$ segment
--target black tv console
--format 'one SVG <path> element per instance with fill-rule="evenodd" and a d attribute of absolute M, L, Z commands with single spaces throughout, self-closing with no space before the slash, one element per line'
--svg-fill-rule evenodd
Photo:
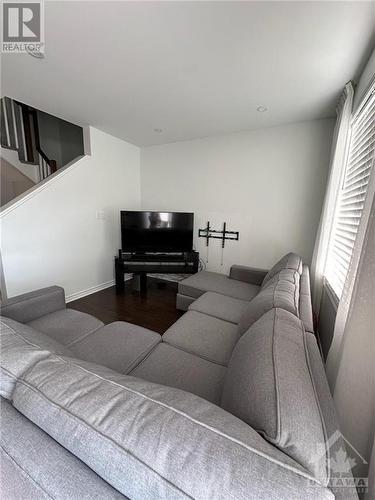
<path fill-rule="evenodd" d="M 140 276 L 140 291 L 143 295 L 147 290 L 147 273 L 174 274 L 194 274 L 198 272 L 199 262 L 199 253 L 194 251 L 182 253 L 129 253 L 119 250 L 119 254 L 115 258 L 115 271 L 116 293 L 119 294 L 125 291 L 124 273 L 133 273 Z"/>

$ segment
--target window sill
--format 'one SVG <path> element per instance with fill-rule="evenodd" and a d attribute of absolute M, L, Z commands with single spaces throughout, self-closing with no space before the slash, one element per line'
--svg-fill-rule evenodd
<path fill-rule="evenodd" d="M 325 277 L 323 279 L 323 284 L 332 303 L 332 305 L 334 305 L 337 312 L 337 310 L 340 300 L 329 283 Z"/>

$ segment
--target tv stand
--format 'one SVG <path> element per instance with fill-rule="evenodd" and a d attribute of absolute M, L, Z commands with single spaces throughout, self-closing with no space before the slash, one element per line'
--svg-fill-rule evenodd
<path fill-rule="evenodd" d="M 194 274 L 198 272 L 199 260 L 199 253 L 194 251 L 190 252 L 180 253 L 130 253 L 119 250 L 119 254 L 115 258 L 115 271 L 116 293 L 119 294 L 125 291 L 124 273 L 132 273 L 140 276 L 140 293 L 144 295 L 147 291 L 147 273 L 174 274 Z"/>

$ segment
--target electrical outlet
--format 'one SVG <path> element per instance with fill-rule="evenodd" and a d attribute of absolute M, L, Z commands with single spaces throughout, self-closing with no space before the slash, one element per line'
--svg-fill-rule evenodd
<path fill-rule="evenodd" d="M 102 210 L 98 211 L 96 211 L 96 219 L 100 220 L 104 220 L 105 218 L 105 212 Z"/>

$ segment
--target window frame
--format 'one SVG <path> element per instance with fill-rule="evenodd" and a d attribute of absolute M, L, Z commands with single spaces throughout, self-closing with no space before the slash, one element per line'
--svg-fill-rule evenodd
<path fill-rule="evenodd" d="M 359 228 L 363 219 L 363 209 L 362 207 L 358 225 L 353 242 L 353 247 L 351 251 L 350 259 L 346 269 L 346 275 L 341 290 L 338 290 L 334 283 L 330 281 L 327 271 L 329 264 L 336 259 L 331 257 L 332 248 L 336 240 L 337 222 L 338 215 L 341 209 L 341 198 L 347 174 L 350 175 L 348 172 L 353 135 L 353 129 L 356 123 L 360 118 L 363 112 L 366 113 L 367 108 L 375 107 L 375 76 L 370 83 L 369 87 L 358 107 L 351 115 L 345 145 L 344 159 L 342 163 L 338 187 L 335 196 L 333 208 L 333 214 L 330 222 L 329 239 L 328 237 L 326 256 L 323 274 L 323 282 L 335 299 L 335 302 L 339 303 L 343 294 L 344 289 L 353 258 L 355 243 L 358 237 Z M 366 191 L 363 203 L 365 205 L 368 194 L 368 188 L 371 176 L 374 175 L 375 163 L 375 148 L 371 155 L 370 174 L 366 183 Z M 374 123 L 372 129 L 370 140 L 375 141 L 375 114 L 374 116 Z"/>

